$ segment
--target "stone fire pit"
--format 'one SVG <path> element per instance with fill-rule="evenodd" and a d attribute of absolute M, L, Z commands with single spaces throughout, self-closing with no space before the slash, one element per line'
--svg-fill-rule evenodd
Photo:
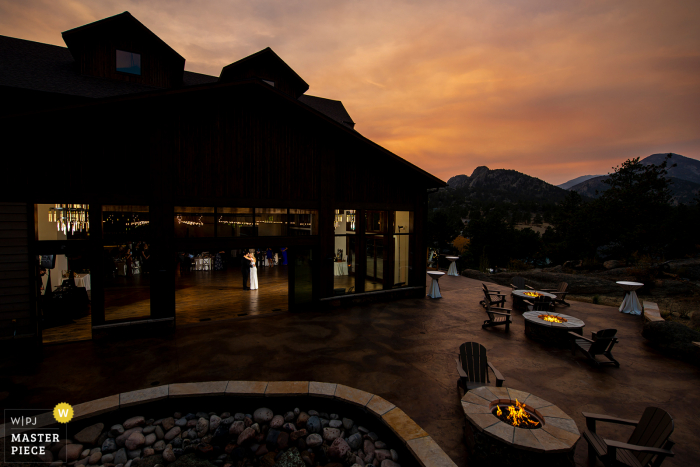
<path fill-rule="evenodd" d="M 475 459 L 476 465 L 531 466 L 558 465 L 574 465 L 574 450 L 580 436 L 576 423 L 559 408 L 553 404 L 529 393 L 505 387 L 483 387 L 470 391 L 461 399 L 465 417 L 465 440 L 468 447 L 470 458 Z M 500 420 L 492 412 L 497 404 L 515 404 L 516 400 L 524 404 L 528 411 L 534 414 L 541 423 L 539 428 L 529 429 L 515 427 Z"/>
<path fill-rule="evenodd" d="M 522 314 L 525 321 L 525 333 L 528 337 L 546 344 L 564 347 L 568 346 L 570 342 L 568 332 L 574 332 L 582 335 L 582 331 L 585 324 L 582 320 L 565 314 L 559 313 L 539 311 L 530 311 Z M 549 322 L 539 317 L 545 315 L 553 316 L 566 321 L 561 323 L 555 322 Z"/>

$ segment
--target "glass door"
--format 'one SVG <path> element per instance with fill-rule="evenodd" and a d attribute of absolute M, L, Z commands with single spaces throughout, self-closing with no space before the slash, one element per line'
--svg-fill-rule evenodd
<path fill-rule="evenodd" d="M 306 305 L 310 305 L 313 301 L 313 268 L 315 256 L 312 247 L 294 247 L 289 249 L 289 305 L 290 309 L 295 311 Z"/>

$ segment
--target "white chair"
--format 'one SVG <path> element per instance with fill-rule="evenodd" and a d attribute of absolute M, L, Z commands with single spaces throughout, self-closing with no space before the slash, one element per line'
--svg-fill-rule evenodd
<path fill-rule="evenodd" d="M 212 263 L 212 259 L 211 257 L 207 257 L 202 259 L 202 270 L 210 271 L 211 269 Z"/>

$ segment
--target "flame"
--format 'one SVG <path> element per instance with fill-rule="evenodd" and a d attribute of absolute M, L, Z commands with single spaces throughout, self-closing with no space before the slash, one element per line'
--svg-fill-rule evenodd
<path fill-rule="evenodd" d="M 540 426 L 540 422 L 532 417 L 532 415 L 525 410 L 525 405 L 521 403 L 516 399 L 515 404 L 507 406 L 508 412 L 506 419 L 511 424 L 516 427 L 530 425 L 536 427 Z M 496 406 L 496 416 L 500 417 L 504 414 L 500 406 Z"/>
<path fill-rule="evenodd" d="M 540 315 L 537 317 L 545 321 L 556 323 L 562 323 L 567 322 L 567 319 L 558 316 L 543 314 L 545 315 Z"/>
<path fill-rule="evenodd" d="M 541 295 L 541 294 L 534 292 L 524 292 L 524 295 L 531 297 L 540 297 Z"/>

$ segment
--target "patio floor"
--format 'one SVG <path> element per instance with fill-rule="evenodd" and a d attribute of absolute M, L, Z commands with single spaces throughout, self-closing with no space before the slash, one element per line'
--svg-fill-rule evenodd
<path fill-rule="evenodd" d="M 605 413 L 633 419 L 639 417 L 645 407 L 652 405 L 666 409 L 675 419 L 675 457 L 666 460 L 664 465 L 699 465 L 700 447 L 697 442 L 700 420 L 688 408 L 699 401 L 700 368 L 663 357 L 643 343 L 641 318 L 619 313 L 615 308 L 576 302 L 560 311 L 586 321 L 585 334 L 604 328 L 617 328 L 620 342 L 613 351 L 622 368 L 592 368 L 583 356 L 530 341 L 524 334 L 524 319 L 516 310 L 509 334 L 502 328 L 484 330 L 480 327 L 486 316 L 478 302 L 482 298 L 481 283 L 467 278 L 444 276 L 440 281 L 443 299 L 409 299 L 324 312 L 278 315 L 180 326 L 172 336 L 116 342 L 85 342 L 45 347 L 43 361 L 31 366 L 0 362 L 0 373 L 11 394 L 0 402 L 0 408 L 50 408 L 60 401 L 75 404 L 125 391 L 177 382 L 220 380 L 311 380 L 341 383 L 378 394 L 399 406 L 428 432 L 459 466 L 469 465 L 462 439 L 463 416 L 456 389 L 457 374 L 454 361 L 460 343 L 476 340 L 485 346 L 491 361 L 506 378 L 506 386 L 530 392 L 557 405 L 575 420 L 580 430 L 586 426 L 580 411 Z M 599 432 L 605 437 L 626 441 L 632 429 L 599 423 Z M 582 439 L 576 448 L 576 464 L 587 465 L 586 443 Z"/>

